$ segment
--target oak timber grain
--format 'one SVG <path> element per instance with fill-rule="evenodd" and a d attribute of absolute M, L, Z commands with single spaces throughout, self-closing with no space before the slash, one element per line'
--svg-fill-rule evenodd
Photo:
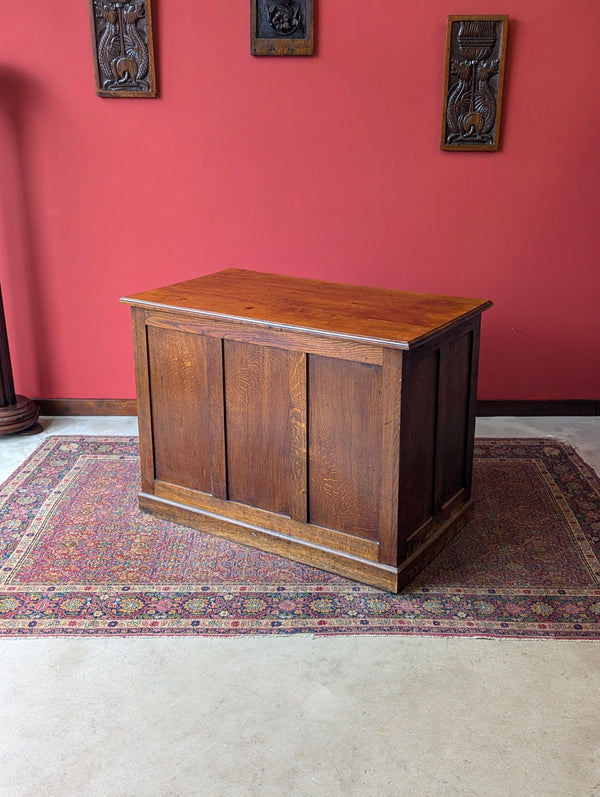
<path fill-rule="evenodd" d="M 382 473 L 381 452 L 382 434 L 381 367 L 310 355 L 309 360 L 308 380 L 310 388 L 308 439 L 308 464 L 309 522 L 317 525 L 338 528 L 344 532 L 375 540 L 379 538 L 379 507 Z"/>
<path fill-rule="evenodd" d="M 464 485 L 465 475 L 465 459 L 467 444 L 467 422 L 470 390 L 469 375 L 472 345 L 472 334 L 466 334 L 450 342 L 440 350 L 439 360 L 438 391 L 435 491 L 433 505 L 433 515 L 437 514 L 445 503 Z"/>
<path fill-rule="evenodd" d="M 381 461 L 382 465 L 379 515 L 380 561 L 397 568 L 398 562 L 399 501 L 401 428 L 402 408 L 402 389 L 404 352 L 386 347 L 383 353 L 381 435 Z"/>
<path fill-rule="evenodd" d="M 469 511 L 480 313 L 491 304 L 487 301 L 411 294 L 236 270 L 230 270 L 125 298 L 133 313 L 142 472 L 141 507 L 162 516 L 393 591 L 425 564 L 466 521 Z"/>
<path fill-rule="evenodd" d="M 138 417 L 139 442 L 141 469 L 141 483 L 142 491 L 152 491 L 155 475 L 155 455 L 152 429 L 153 419 L 151 403 L 151 390 L 149 364 L 148 337 L 146 323 L 146 310 L 132 306 L 132 320 Z"/>
<path fill-rule="evenodd" d="M 400 561 L 406 557 L 405 540 L 412 532 L 432 516 L 434 495 L 436 466 L 435 454 L 436 448 L 436 415 L 438 404 L 438 372 L 439 352 L 435 351 L 419 357 L 404 357 L 403 370 L 400 445 L 398 546 L 398 556 Z"/>
<path fill-rule="evenodd" d="M 289 406 L 289 352 L 284 349 L 259 346 L 225 339 L 224 346 L 225 412 L 228 495 L 230 500 L 286 515 L 290 515 L 290 434 L 288 418 Z"/>
<path fill-rule="evenodd" d="M 156 496 L 141 493 L 139 497 L 140 508 L 162 518 L 185 525 L 300 562 L 390 591 L 397 591 L 398 579 L 397 569 L 350 554 L 341 548 L 329 548 L 318 543 L 310 544 L 300 538 L 288 537 L 276 533 L 270 528 L 249 525 L 229 513 L 225 515 L 207 512 L 176 503 L 172 503 Z"/>
<path fill-rule="evenodd" d="M 209 412 L 208 365 L 207 339 L 202 336 L 170 330 L 159 330 L 149 326 L 148 334 L 150 398 L 153 420 L 154 478 L 205 492 L 211 492 L 212 484 L 211 449 L 204 442 L 210 440 L 212 423 Z M 181 397 L 178 402 L 172 402 L 174 392 Z"/>
<path fill-rule="evenodd" d="M 289 355 L 289 412 L 290 446 L 290 512 L 292 519 L 304 523 L 308 523 L 308 501 L 307 440 L 308 428 L 307 415 L 308 411 L 307 390 L 307 368 L 308 358 L 306 353 L 290 350 Z"/>
<path fill-rule="evenodd" d="M 404 348 L 423 343 L 427 338 L 440 332 L 460 319 L 478 315 L 493 304 L 487 300 L 421 294 L 350 285 L 236 269 L 228 270 L 127 297 L 123 301 L 130 304 L 178 311 L 206 317 L 252 322 L 269 327 L 274 325 L 296 331 L 305 330 L 340 338 L 386 343 Z"/>
<path fill-rule="evenodd" d="M 226 516 L 234 510 L 236 519 L 243 525 L 263 528 L 265 532 L 270 531 L 277 537 L 293 538 L 309 544 L 315 544 L 334 550 L 339 550 L 350 555 L 379 562 L 379 543 L 333 529 L 304 523 L 284 515 L 250 506 L 229 501 L 225 502 L 212 496 L 162 482 L 156 481 L 154 485 L 154 494 L 159 498 L 206 513 Z"/>
<path fill-rule="evenodd" d="M 338 357 L 342 356 L 346 359 L 382 365 L 382 348 L 356 341 L 340 339 L 332 340 L 323 336 L 295 331 L 292 338 L 285 328 L 278 328 L 273 325 L 249 327 L 246 322 L 235 319 L 225 320 L 210 318 L 196 317 L 192 320 L 187 316 L 173 313 L 166 317 L 148 314 L 147 325 L 168 328 L 176 328 L 182 331 L 191 331 L 197 333 L 201 324 L 203 334 L 225 340 L 235 340 L 259 345 L 278 346 L 304 353 Z"/>

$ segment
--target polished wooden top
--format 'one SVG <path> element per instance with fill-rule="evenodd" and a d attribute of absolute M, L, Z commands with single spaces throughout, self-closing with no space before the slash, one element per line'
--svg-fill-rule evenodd
<path fill-rule="evenodd" d="M 374 342 L 406 349 L 416 346 L 451 326 L 490 307 L 492 302 L 487 300 L 431 295 L 368 287 L 363 287 L 240 269 L 229 269 L 202 277 L 125 297 L 120 301 L 138 307 L 170 309 L 204 317 L 243 321 L 277 328 L 299 330 L 349 339 Z"/>

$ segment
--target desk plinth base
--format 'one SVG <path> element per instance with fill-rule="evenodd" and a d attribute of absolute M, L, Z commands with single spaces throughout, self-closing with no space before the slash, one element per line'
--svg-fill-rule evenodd
<path fill-rule="evenodd" d="M 154 516 L 280 556 L 391 592 L 399 592 L 423 569 L 473 517 L 473 502 L 469 501 L 434 529 L 425 542 L 418 548 L 397 568 L 364 559 L 274 532 L 266 528 L 247 524 L 236 519 L 184 505 L 146 493 L 140 493 L 138 499 L 140 509 Z"/>

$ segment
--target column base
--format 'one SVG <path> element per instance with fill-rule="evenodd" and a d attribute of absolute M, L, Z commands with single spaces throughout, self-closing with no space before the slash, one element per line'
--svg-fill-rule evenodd
<path fill-rule="evenodd" d="M 15 403 L 0 408 L 0 435 L 15 434 L 13 433 L 35 434 L 42 431 L 41 425 L 37 423 L 39 415 L 39 410 L 33 401 L 21 395 L 17 395 Z"/>

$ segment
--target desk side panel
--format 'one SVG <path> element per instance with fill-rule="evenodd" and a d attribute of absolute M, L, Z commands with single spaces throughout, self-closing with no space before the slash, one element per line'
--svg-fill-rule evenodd
<path fill-rule="evenodd" d="M 444 525 L 463 512 L 469 500 L 472 464 L 478 345 L 479 318 L 468 326 L 463 325 L 440 338 L 437 346 L 410 353 L 404 360 L 401 441 L 399 543 L 405 557 L 410 556 Z"/>

